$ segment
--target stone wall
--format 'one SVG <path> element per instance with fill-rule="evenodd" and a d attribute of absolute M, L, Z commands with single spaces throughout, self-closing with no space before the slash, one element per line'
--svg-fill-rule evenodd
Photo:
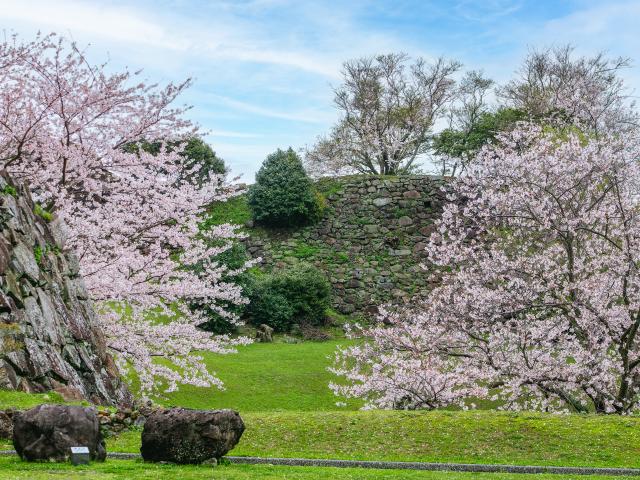
<path fill-rule="evenodd" d="M 62 253 L 63 241 L 59 225 L 56 220 L 50 222 L 34 213 L 34 204 L 26 187 L 14 185 L 3 171 L 0 180 L 0 388 L 32 392 L 57 391 L 67 399 L 84 399 L 103 404 L 125 404 L 131 401 L 131 395 L 119 378 L 116 366 L 106 350 L 105 339 L 98 327 L 94 310 L 82 280 L 79 276 L 77 258 L 69 253 Z"/>
<path fill-rule="evenodd" d="M 321 223 L 296 231 L 265 235 L 254 228 L 246 242 L 249 253 L 255 257 L 261 256 L 265 267 L 283 268 L 301 261 L 311 262 L 325 272 L 333 287 L 335 309 L 344 314 L 373 314 L 377 306 L 387 303 L 408 303 L 414 296 L 426 293 L 430 287 L 428 276 L 421 266 L 425 261 L 427 241 L 435 221 L 441 213 L 444 197 L 442 190 L 445 180 L 439 177 L 425 176 L 385 177 L 361 176 L 338 179 L 327 196 L 327 213 Z"/>

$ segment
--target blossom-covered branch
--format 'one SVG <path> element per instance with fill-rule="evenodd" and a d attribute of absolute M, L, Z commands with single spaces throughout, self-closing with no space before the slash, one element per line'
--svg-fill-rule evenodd
<path fill-rule="evenodd" d="M 414 308 L 388 314 L 381 325 L 358 330 L 369 339 L 364 344 L 346 348 L 338 354 L 335 371 L 347 379 L 345 384 L 332 386 L 337 394 L 365 398 L 371 407 L 398 408 L 434 408 L 454 404 L 469 406 L 473 398 L 494 399 L 505 408 L 589 411 L 626 414 L 640 409 L 640 271 L 640 144 L 632 131 L 622 135 L 593 137 L 556 132 L 526 123 L 499 138 L 499 145 L 484 148 L 465 173 L 450 186 L 449 202 L 428 247 L 430 259 L 445 275 L 440 286 Z"/>
<path fill-rule="evenodd" d="M 221 200 L 234 192 L 223 185 L 224 177 L 213 175 L 197 186 L 183 180 L 185 173 L 181 151 L 175 141 L 192 137 L 197 130 L 183 117 L 187 107 L 173 107 L 177 98 L 190 84 L 190 80 L 162 88 L 138 80 L 139 72 L 107 73 L 106 65 L 92 65 L 77 45 L 51 34 L 24 44 L 15 39 L 0 44 L 0 162 L 18 180 L 28 181 L 38 201 L 57 216 L 55 222 L 68 233 L 65 248 L 76 252 L 80 261 L 80 272 L 94 301 L 100 305 L 102 323 L 121 367 L 134 369 L 146 391 L 163 384 L 173 390 L 180 383 L 199 385 L 221 385 L 192 351 L 203 350 L 225 353 L 248 340 L 213 337 L 195 327 L 204 320 L 186 308 L 184 300 L 211 304 L 244 302 L 239 287 L 221 280 L 226 270 L 211 259 L 229 246 L 229 241 L 239 235 L 232 226 L 223 224 L 203 234 L 198 229 L 199 215 L 211 200 Z M 172 148 L 162 148 L 153 153 L 125 147 L 145 139 L 174 141 Z M 149 311 L 177 319 L 163 324 L 149 315 Z M 202 263 L 197 273 L 181 266 Z M 170 360 L 170 364 L 152 361 L 156 355 Z"/>

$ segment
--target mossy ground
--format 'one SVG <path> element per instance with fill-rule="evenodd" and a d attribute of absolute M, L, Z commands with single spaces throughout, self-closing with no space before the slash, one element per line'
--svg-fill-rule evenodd
<path fill-rule="evenodd" d="M 63 399 L 59 394 L 52 392 L 44 394 L 31 394 L 22 392 L 12 391 L 0 390 L 0 410 L 11 408 L 24 409 L 28 409 L 43 403 L 65 403 Z"/>

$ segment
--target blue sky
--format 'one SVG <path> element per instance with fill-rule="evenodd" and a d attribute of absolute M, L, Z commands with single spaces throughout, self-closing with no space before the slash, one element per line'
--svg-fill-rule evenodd
<path fill-rule="evenodd" d="M 340 64 L 347 59 L 378 53 L 402 51 L 429 59 L 443 55 L 463 62 L 466 69 L 480 69 L 499 82 L 509 78 L 529 48 L 572 43 L 581 54 L 592 54 L 604 49 L 612 55 L 630 56 L 640 66 L 640 1 L 510 1 L 506 0 L 460 1 L 361 0 L 351 1 L 256 0 L 236 1 L 159 0 L 153 1 L 0 0 L 0 27 L 7 32 L 17 32 L 29 38 L 39 31 L 54 31 L 70 36 L 81 44 L 91 44 L 89 52 L 94 62 L 110 59 L 113 68 L 143 69 L 146 77 L 154 81 L 175 81 L 194 76 L 195 84 L 183 100 L 194 107 L 189 114 L 208 133 L 207 139 L 241 179 L 250 183 L 264 156 L 279 147 L 303 148 L 329 129 L 337 117 L 332 102 L 332 87 L 340 83 Z M 640 71 L 637 65 L 623 73 L 630 88 L 640 92 Z"/>

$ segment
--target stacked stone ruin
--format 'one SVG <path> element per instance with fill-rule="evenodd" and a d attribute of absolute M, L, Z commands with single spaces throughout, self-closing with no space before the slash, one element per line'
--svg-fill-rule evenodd
<path fill-rule="evenodd" d="M 58 220 L 46 219 L 34 213 L 36 207 L 26 186 L 14 184 L 5 172 L 0 172 L 0 388 L 35 393 L 53 390 L 72 400 L 86 399 L 98 404 L 128 404 L 132 397 L 120 378 L 116 367 L 106 348 L 105 338 L 99 327 L 93 306 L 79 272 L 78 259 L 71 253 L 65 251 L 63 229 Z"/>
<path fill-rule="evenodd" d="M 413 176 L 391 177 L 362 176 L 338 178 L 339 189 L 327 197 L 327 211 L 321 223 L 294 232 L 267 237 L 254 231 L 246 241 L 247 248 L 252 256 L 262 258 L 266 268 L 285 268 L 300 261 L 310 261 L 325 273 L 333 288 L 333 306 L 338 311 L 347 314 L 361 314 L 374 313 L 378 305 L 407 303 L 429 291 L 437 282 L 422 267 L 426 261 L 428 240 L 441 213 L 445 197 L 442 188 L 448 183 L 444 178 L 432 176 Z M 301 243 L 315 249 L 315 253 L 307 259 L 296 258 L 296 250 Z"/>

